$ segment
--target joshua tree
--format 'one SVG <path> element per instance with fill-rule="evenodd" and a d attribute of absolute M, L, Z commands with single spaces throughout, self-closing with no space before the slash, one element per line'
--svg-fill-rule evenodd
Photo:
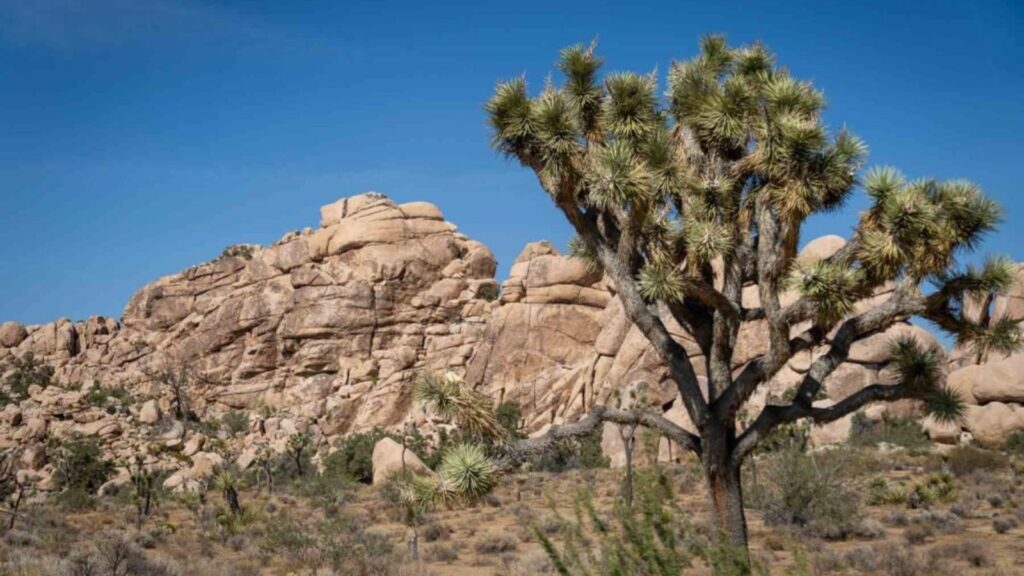
<path fill-rule="evenodd" d="M 964 412 L 961 398 L 946 388 L 937 352 L 908 339 L 893 342 L 896 382 L 868 386 L 826 407 L 812 403 L 826 378 L 846 360 L 852 344 L 913 316 L 927 319 L 978 351 L 1015 349 L 1021 340 L 1015 318 L 984 325 L 963 314 L 964 299 L 1005 291 L 1012 278 L 1007 260 L 991 259 L 984 266 L 960 268 L 956 258 L 976 247 L 1002 216 L 999 207 L 970 182 L 907 181 L 895 170 L 883 167 L 859 176 L 866 154 L 866 145 L 845 130 L 829 136 L 820 118 L 825 98 L 811 84 L 793 78 L 762 44 L 730 49 L 721 36 L 703 38 L 698 56 L 671 66 L 664 98 L 659 92 L 657 74 L 620 73 L 597 79 L 601 62 L 592 45 L 565 49 L 557 66 L 566 77 L 561 87 L 550 81 L 532 98 L 522 77 L 499 84 L 486 107 L 497 150 L 536 172 L 541 186 L 575 229 L 572 252 L 606 272 L 627 314 L 662 359 L 695 428 L 692 433 L 654 414 L 597 406 L 579 422 L 556 428 L 520 447 L 529 451 L 544 449 L 547 442 L 592 430 L 603 421 L 636 422 L 656 429 L 699 457 L 706 477 L 713 525 L 724 542 L 744 550 L 748 541 L 739 471 L 744 460 L 772 428 L 803 419 L 822 424 L 852 413 L 872 402 L 914 398 L 939 419 L 957 419 Z M 838 210 L 859 185 L 867 192 L 869 203 L 847 245 L 831 256 L 808 266 L 796 261 L 802 223 L 811 215 Z M 788 403 L 764 407 L 746 428 L 738 427 L 738 416 L 750 397 L 800 351 L 822 349 Z M 765 324 L 769 349 L 740 367 L 732 365 L 740 325 L 750 320 Z M 672 320 L 691 334 L 701 355 L 692 357 L 665 326 Z M 742 287 L 756 284 L 760 303 L 754 306 L 741 300 Z M 793 289 L 799 297 L 786 305 L 780 295 Z M 867 301 L 884 287 L 890 291 L 876 301 Z"/>
<path fill-rule="evenodd" d="M 310 443 L 310 439 L 309 434 L 298 432 L 289 436 L 286 447 L 289 454 L 293 460 L 296 466 L 297 473 L 300 477 L 304 475 L 304 470 L 302 461 L 303 453 Z"/>
<path fill-rule="evenodd" d="M 188 387 L 194 382 L 200 380 L 190 367 L 183 362 L 176 365 L 170 365 L 152 373 L 147 374 L 148 377 L 167 389 L 171 394 L 175 419 L 184 422 L 198 422 L 200 417 L 192 410 Z"/>
<path fill-rule="evenodd" d="M 222 494 L 231 514 L 235 516 L 241 515 L 244 510 L 240 503 L 238 492 L 238 479 L 234 472 L 228 469 L 224 469 L 219 472 L 215 478 L 214 485 Z"/>
<path fill-rule="evenodd" d="M 257 448 L 255 463 L 256 465 L 257 495 L 261 488 L 263 479 L 265 480 L 269 496 L 273 495 L 274 484 L 273 473 L 274 455 L 268 446 L 262 445 Z"/>
<path fill-rule="evenodd" d="M 17 464 L 20 454 L 18 450 L 11 450 L 0 455 L 0 500 L 9 500 L 9 509 L 5 511 L 10 515 L 7 525 L 8 532 L 14 528 L 18 515 L 20 506 L 25 495 L 26 487 L 24 483 L 19 480 L 17 473 Z"/>
<path fill-rule="evenodd" d="M 157 502 L 159 495 L 154 474 L 147 468 L 141 455 L 136 455 L 133 462 L 129 463 L 127 467 L 129 471 L 131 483 L 133 488 L 133 498 L 136 508 L 136 528 L 140 531 L 144 521 L 150 514 L 153 507 Z"/>

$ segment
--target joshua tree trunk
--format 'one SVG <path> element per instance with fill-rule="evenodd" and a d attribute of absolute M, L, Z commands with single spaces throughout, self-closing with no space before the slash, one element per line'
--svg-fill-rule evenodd
<path fill-rule="evenodd" d="M 720 535 L 720 541 L 736 548 L 737 552 L 747 553 L 747 528 L 744 510 L 743 494 L 739 467 L 726 464 L 721 468 L 709 469 L 705 463 L 705 470 L 708 488 L 711 519 L 712 528 Z"/>
<path fill-rule="evenodd" d="M 11 507 L 11 513 L 8 525 L 8 530 L 12 530 L 14 528 L 22 499 L 25 491 L 24 486 L 19 483 L 17 486 L 17 495 Z"/>
<path fill-rule="evenodd" d="M 230 511 L 235 515 L 242 515 L 243 509 L 240 503 L 237 491 L 232 485 L 224 488 L 224 496 L 229 506 Z"/>
<path fill-rule="evenodd" d="M 633 456 L 635 445 L 635 438 L 636 426 L 620 426 L 619 431 L 624 447 L 625 463 L 626 473 L 624 491 L 624 498 L 628 508 L 632 508 L 633 496 Z"/>
<path fill-rule="evenodd" d="M 735 431 L 727 425 L 712 422 L 703 430 L 704 450 L 701 458 L 705 474 L 709 500 L 710 525 L 714 533 L 718 535 L 720 543 L 735 548 L 736 553 L 747 554 L 747 527 L 744 510 L 743 494 L 741 480 L 741 460 L 735 458 L 731 448 L 735 440 Z"/>

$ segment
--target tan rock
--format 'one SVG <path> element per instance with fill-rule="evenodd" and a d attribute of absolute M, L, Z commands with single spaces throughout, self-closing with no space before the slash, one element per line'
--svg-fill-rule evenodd
<path fill-rule="evenodd" d="M 970 380 L 969 388 L 972 396 L 978 403 L 985 404 L 991 402 L 1007 402 L 1020 403 L 1024 402 L 1024 354 L 1015 354 L 1005 359 L 994 360 L 984 364 L 965 367 L 951 374 L 949 378 L 959 383 L 965 380 Z"/>
<path fill-rule="evenodd" d="M 975 441 L 982 446 L 990 448 L 998 448 L 1002 446 L 1010 435 L 1016 431 L 1024 430 L 1024 407 L 998 402 L 993 402 L 982 406 L 968 406 L 964 424 L 964 428 L 972 434 Z"/>
<path fill-rule="evenodd" d="M 928 331 L 912 325 L 900 323 L 893 326 L 885 331 L 855 342 L 851 345 L 848 359 L 853 362 L 866 363 L 881 363 L 887 361 L 891 358 L 891 347 L 899 338 L 912 337 L 923 347 L 933 347 L 941 349 L 936 339 Z"/>
<path fill-rule="evenodd" d="M 154 425 L 160 420 L 161 414 L 158 404 L 156 400 L 149 400 L 144 402 L 139 411 L 139 421 L 144 424 Z"/>
<path fill-rule="evenodd" d="M 5 322 L 0 325 L 0 347 L 7 348 L 14 348 L 21 344 L 24 340 L 28 338 L 28 333 L 24 325 L 16 322 Z"/>
<path fill-rule="evenodd" d="M 198 452 L 191 457 L 192 465 L 188 471 L 188 478 L 196 480 L 205 480 L 213 477 L 224 464 L 224 460 L 219 454 L 212 452 Z"/>
<path fill-rule="evenodd" d="M 414 473 L 426 473 L 431 472 L 411 450 L 405 450 L 403 456 L 403 447 L 392 439 L 385 437 L 378 441 L 374 447 L 372 457 L 373 483 L 377 485 L 393 474 L 400 472 L 404 469 Z"/>
<path fill-rule="evenodd" d="M 956 422 L 940 422 L 929 416 L 922 420 L 922 426 L 927 432 L 931 440 L 936 443 L 954 445 L 958 443 L 962 430 L 960 424 Z"/>
<path fill-rule="evenodd" d="M 206 437 L 201 434 L 195 434 L 185 441 L 182 450 L 182 454 L 186 456 L 192 456 L 198 453 L 203 447 L 205 445 Z"/>
<path fill-rule="evenodd" d="M 824 259 L 830 257 L 847 244 L 847 241 L 841 237 L 836 235 L 827 235 L 815 239 L 811 241 L 802 249 L 798 255 L 798 259 L 802 262 L 811 262 Z"/>
<path fill-rule="evenodd" d="M 30 470 L 39 470 L 46 464 L 46 454 L 45 447 L 40 444 L 34 444 L 27 447 L 23 452 L 21 456 L 21 462 L 23 466 Z"/>

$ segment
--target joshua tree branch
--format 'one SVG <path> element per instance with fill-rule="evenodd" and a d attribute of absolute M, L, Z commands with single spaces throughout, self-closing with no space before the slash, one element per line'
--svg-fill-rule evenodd
<path fill-rule="evenodd" d="M 871 390 L 862 394 L 858 393 L 829 408 L 815 408 L 812 404 L 824 381 L 833 371 L 847 359 L 852 344 L 890 326 L 898 320 L 923 311 L 925 299 L 914 284 L 907 284 L 897 288 L 891 297 L 883 303 L 859 315 L 845 321 L 837 331 L 826 354 L 814 362 L 798 388 L 794 401 L 787 406 L 766 406 L 754 422 L 738 439 L 733 458 L 738 464 L 750 452 L 765 435 L 778 425 L 810 416 L 821 422 L 830 421 L 829 415 L 838 414 L 836 418 L 846 415 L 841 410 L 853 411 L 867 403 L 875 400 L 888 399 L 887 394 L 899 396 L 904 391 L 892 386 L 887 387 L 869 386 L 863 390 Z M 814 416 L 821 413 L 820 419 Z"/>
<path fill-rule="evenodd" d="M 602 405 L 593 407 L 589 413 L 574 423 L 562 425 L 554 425 L 541 436 L 514 441 L 505 445 L 504 454 L 497 464 L 499 469 L 508 471 L 531 457 L 543 454 L 554 448 L 559 441 L 581 437 L 596 432 L 605 421 L 623 425 L 642 426 L 656 431 L 683 447 L 699 455 L 701 450 L 701 441 L 699 437 L 660 415 L 653 412 L 642 410 L 624 410 Z"/>

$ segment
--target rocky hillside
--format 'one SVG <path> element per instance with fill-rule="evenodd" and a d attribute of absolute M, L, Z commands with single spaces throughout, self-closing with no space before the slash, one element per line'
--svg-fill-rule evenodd
<path fill-rule="evenodd" d="M 143 452 L 151 462 L 180 470 L 172 482 L 182 486 L 207 473 L 227 452 L 247 466 L 262 446 L 281 451 L 293 433 L 305 431 L 321 454 L 347 433 L 415 421 L 431 431 L 412 399 L 413 382 L 424 371 L 452 370 L 498 399 L 519 403 L 528 432 L 577 417 L 596 403 L 615 402 L 613 391 L 625 386 L 642 387 L 648 399 L 685 427 L 688 422 L 662 367 L 641 334 L 626 318 L 611 286 L 602 276 L 544 242 L 526 245 L 500 289 L 495 277 L 496 261 L 487 247 L 460 234 L 434 205 L 420 202 L 399 204 L 372 192 L 322 207 L 320 227 L 291 233 L 270 246 L 230 246 L 219 258 L 149 284 L 131 298 L 120 320 L 98 317 L 76 322 L 66 319 L 38 326 L 0 324 L 0 361 L 10 373 L 9 360 L 32 356 L 55 369 L 52 386 L 29 385 L 25 397 L 8 404 L 0 415 L 0 448 L 22 448 L 27 479 L 49 488 L 51 471 L 41 446 L 48 439 L 74 435 L 99 436 L 120 461 Z M 973 366 L 970 356 L 955 350 L 951 357 L 952 379 L 973 405 L 964 426 L 980 443 L 999 443 L 1012 429 L 1024 429 L 1024 376 L 1022 355 Z M 896 333 L 910 333 L 924 341 L 935 342 L 928 332 L 905 323 L 856 345 L 848 362 L 827 381 L 828 397 L 838 399 L 861 387 L 886 379 L 887 345 Z M 212 420 L 242 410 L 248 417 L 247 428 L 214 443 L 200 431 L 182 426 L 168 415 L 176 404 L 165 374 L 185 375 L 190 408 L 200 420 Z M 766 402 L 783 394 L 809 367 L 815 351 L 799 356 L 752 401 L 751 416 Z M 735 361 L 737 368 L 766 349 L 765 327 L 752 321 L 743 327 Z M 844 244 L 843 239 L 831 235 L 811 242 L 800 256 L 806 260 L 828 256 Z M 813 431 L 817 444 L 846 439 L 848 419 Z M 960 442 L 962 429 L 928 425 L 937 442 Z M 1024 308 L 1024 298 L 1016 295 L 994 307 L 1002 315 Z M 674 335 L 696 356 L 699 352 L 684 330 L 671 324 Z M 606 449 L 614 456 L 617 434 L 605 433 Z M 913 404 L 886 408 L 912 414 Z M 749 286 L 744 296 L 756 300 L 756 287 Z M 666 444 L 663 457 L 675 456 Z"/>

